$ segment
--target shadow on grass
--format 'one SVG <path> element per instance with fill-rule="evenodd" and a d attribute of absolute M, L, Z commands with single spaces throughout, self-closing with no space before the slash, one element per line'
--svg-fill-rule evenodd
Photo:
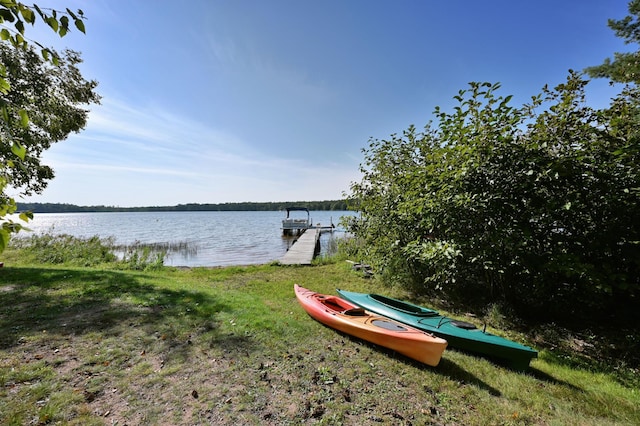
<path fill-rule="evenodd" d="M 443 357 L 438 367 L 437 367 L 439 371 L 454 380 L 461 383 L 470 384 L 488 392 L 491 396 L 501 396 L 501 392 L 497 389 L 489 385 L 468 371 L 460 367 L 459 365 L 452 361 Z"/>
<path fill-rule="evenodd" d="M 344 338 L 356 343 L 366 345 L 401 361 L 418 369 L 437 372 L 447 376 L 453 380 L 463 383 L 471 384 L 489 393 L 494 396 L 500 396 L 501 392 L 488 384 L 450 360 L 442 357 L 437 367 L 432 367 L 405 356 L 390 349 L 347 334 L 322 324 L 323 326 L 336 332 Z"/>
<path fill-rule="evenodd" d="M 5 349 L 18 345 L 21 338 L 47 330 L 48 333 L 79 334 L 98 332 L 106 335 L 119 333 L 122 326 L 140 325 L 154 327 L 149 329 L 169 329 L 178 333 L 191 330 L 215 334 L 214 340 L 227 347 L 232 344 L 243 350 L 249 350 L 253 344 L 246 336 L 240 341 L 231 341 L 217 332 L 219 324 L 218 313 L 232 309 L 209 294 L 195 291 L 162 289 L 152 285 L 152 278 L 144 275 L 136 275 L 113 271 L 87 271 L 71 269 L 21 268 L 1 268 L 0 273 L 0 349 Z"/>
<path fill-rule="evenodd" d="M 466 384 L 473 385 L 487 392 L 493 396 L 501 396 L 501 392 L 461 367 L 456 363 L 448 359 L 443 356 L 440 361 L 437 367 L 433 367 L 426 365 L 381 346 L 376 345 L 360 340 L 360 342 L 366 344 L 392 356 L 396 357 L 406 363 L 423 370 L 434 371 L 446 376 L 455 381 Z M 358 340 L 350 336 L 345 336 L 356 342 Z"/>
<path fill-rule="evenodd" d="M 591 359 L 586 356 L 582 355 L 567 350 L 557 349 L 554 351 L 545 351 L 541 359 L 550 364 L 575 370 L 582 370 L 592 372 L 596 372 L 609 375 L 617 381 L 622 386 L 632 389 L 636 389 L 640 387 L 640 370 L 637 365 L 637 361 L 633 366 L 627 366 L 620 368 L 618 363 L 614 360 L 604 360 Z M 541 371 L 535 370 L 533 375 L 544 377 L 549 377 L 551 382 L 558 382 L 558 380 Z"/>
<path fill-rule="evenodd" d="M 532 367 L 529 368 L 528 373 L 537 379 L 551 384 L 557 384 L 568 388 L 574 391 L 582 391 L 583 389 L 563 380 L 558 379 L 547 373 Z"/>

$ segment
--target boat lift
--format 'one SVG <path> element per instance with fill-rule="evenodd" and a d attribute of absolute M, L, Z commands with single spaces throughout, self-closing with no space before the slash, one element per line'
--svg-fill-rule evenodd
<path fill-rule="evenodd" d="M 283 235 L 299 235 L 312 226 L 312 220 L 308 208 L 304 207 L 286 207 L 286 218 L 282 220 L 282 225 Z M 294 218 L 289 215 L 294 211 L 299 211 L 306 212 L 306 218 Z"/>

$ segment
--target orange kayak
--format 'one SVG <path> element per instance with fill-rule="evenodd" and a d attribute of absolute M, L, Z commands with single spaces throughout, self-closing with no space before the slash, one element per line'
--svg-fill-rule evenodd
<path fill-rule="evenodd" d="M 393 320 L 369 312 L 339 297 L 317 293 L 295 284 L 294 289 L 298 301 L 309 315 L 316 320 L 330 327 L 345 333 L 390 349 L 430 366 L 437 366 L 447 345 L 447 341 L 443 339 Z"/>

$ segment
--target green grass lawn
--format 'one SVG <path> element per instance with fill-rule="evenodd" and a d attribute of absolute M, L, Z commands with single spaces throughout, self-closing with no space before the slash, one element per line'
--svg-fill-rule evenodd
<path fill-rule="evenodd" d="M 335 288 L 409 297 L 399 289 L 384 288 L 374 279 L 366 279 L 352 271 L 345 261 L 305 267 L 286 267 L 271 265 L 209 269 L 162 269 L 142 272 L 111 269 L 22 265 L 0 267 L 0 424 L 120 424 L 266 424 L 511 425 L 640 425 L 640 393 L 635 370 L 616 371 L 595 360 L 583 359 L 559 345 L 539 346 L 533 335 L 507 334 L 541 350 L 526 374 L 510 371 L 485 359 L 448 349 L 438 367 L 427 367 L 389 351 L 335 332 L 310 318 L 297 303 L 293 291 L 294 282 L 319 292 L 335 294 Z"/>

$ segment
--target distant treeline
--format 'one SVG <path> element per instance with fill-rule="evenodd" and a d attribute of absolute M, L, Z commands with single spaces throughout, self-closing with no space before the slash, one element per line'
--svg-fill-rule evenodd
<path fill-rule="evenodd" d="M 83 212 L 151 212 L 174 211 L 280 211 L 292 206 L 301 207 L 305 207 L 312 211 L 341 211 L 348 210 L 347 200 L 329 200 L 327 201 L 308 201 L 286 202 L 251 202 L 208 204 L 181 204 L 174 206 L 125 207 L 105 206 L 79 206 L 70 204 L 48 203 L 18 203 L 18 211 L 30 211 L 36 213 L 60 213 Z"/>

